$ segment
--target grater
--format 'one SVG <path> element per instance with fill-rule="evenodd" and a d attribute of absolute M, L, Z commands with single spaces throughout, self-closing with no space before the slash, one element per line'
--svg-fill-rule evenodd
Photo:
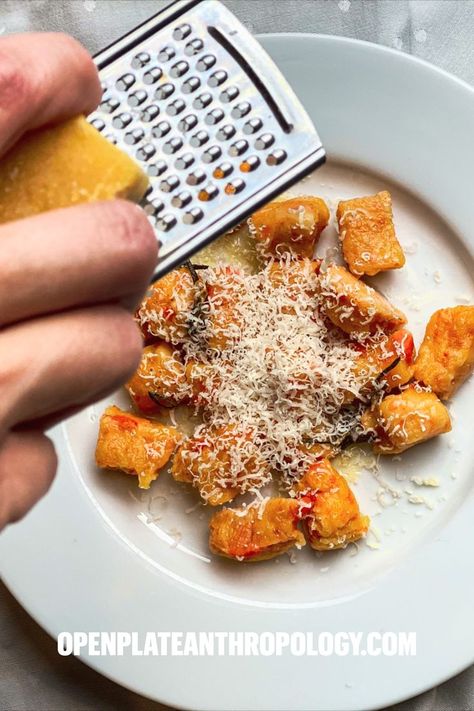
<path fill-rule="evenodd" d="M 95 56 L 103 90 L 101 104 L 88 120 L 107 138 L 140 163 L 149 176 L 150 186 L 142 204 L 156 232 L 160 246 L 158 263 L 153 279 L 159 278 L 218 236 L 241 222 L 260 206 L 323 163 L 326 155 L 310 118 L 279 70 L 260 45 L 228 9 L 217 0 L 177 0 Z"/>

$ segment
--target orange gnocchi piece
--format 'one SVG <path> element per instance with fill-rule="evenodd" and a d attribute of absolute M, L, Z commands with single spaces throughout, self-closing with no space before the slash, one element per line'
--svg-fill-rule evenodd
<path fill-rule="evenodd" d="M 238 435 L 232 426 L 225 426 L 215 431 L 203 430 L 197 435 L 186 439 L 177 450 L 171 469 L 172 476 L 177 481 L 189 483 L 196 487 L 204 501 L 213 506 L 229 502 L 239 494 L 244 493 L 254 486 L 260 486 L 270 479 L 270 472 L 250 436 Z"/>
<path fill-rule="evenodd" d="M 304 536 L 298 528 L 300 505 L 298 501 L 288 498 L 272 498 L 265 503 L 262 510 L 253 506 L 245 510 L 236 510 L 225 508 L 214 515 L 210 522 L 209 548 L 215 554 L 245 562 L 252 562 L 270 559 L 280 555 L 295 546 L 302 547 L 305 543 Z"/>
<path fill-rule="evenodd" d="M 323 301 L 321 308 L 326 315 L 335 325 L 348 334 L 357 333 L 373 333 L 379 328 L 386 332 L 391 332 L 407 323 L 405 315 L 391 304 L 377 291 L 355 277 L 343 267 L 336 265 L 329 265 L 325 271 L 320 273 L 320 291 Z"/>
<path fill-rule="evenodd" d="M 177 345 L 185 340 L 188 334 L 189 316 L 194 306 L 196 295 L 196 288 L 191 273 L 187 268 L 183 267 L 167 274 L 152 285 L 137 312 L 136 317 L 145 339 L 158 338 Z"/>
<path fill-rule="evenodd" d="M 158 476 L 160 471 L 168 462 L 181 438 L 179 432 L 174 428 L 136 416 L 115 406 L 107 407 L 101 418 L 95 456 L 97 465 L 101 468 L 116 469 L 138 477 L 139 488 L 148 489 L 150 485 Z"/>
<path fill-rule="evenodd" d="M 415 363 L 415 377 L 433 390 L 443 400 L 448 400 L 471 373 L 474 367 L 474 306 L 467 305 L 438 310 L 431 317 L 426 328 L 426 332 Z"/>
<path fill-rule="evenodd" d="M 390 395 L 384 398 L 380 404 L 362 416 L 362 423 L 366 431 L 375 435 L 374 449 L 375 453 L 398 454 L 415 445 L 451 430 L 451 419 L 448 411 L 435 393 L 418 390 L 414 386 L 404 390 L 399 394 Z"/>
<path fill-rule="evenodd" d="M 271 256 L 278 257 L 289 253 L 295 256 L 312 258 L 316 245 L 321 233 L 328 224 L 330 215 L 327 205 L 320 197 L 292 197 L 271 202 L 253 214 L 249 221 L 249 227 L 256 241 L 259 252 L 264 256 Z"/>
<path fill-rule="evenodd" d="M 161 342 L 145 347 L 143 351 L 141 361 L 136 372 L 125 386 L 133 402 L 140 411 L 146 414 L 158 413 L 162 407 L 172 407 L 188 401 L 189 391 L 186 379 L 184 365 L 180 362 L 178 352 L 167 343 Z"/>
<path fill-rule="evenodd" d="M 391 196 L 387 190 L 372 196 L 356 198 L 339 202 L 336 215 L 338 220 L 339 232 L 344 257 L 351 272 L 357 276 L 367 275 L 372 276 L 380 272 L 403 267 L 405 263 L 405 256 L 396 235 L 393 220 Z"/>
<path fill-rule="evenodd" d="M 413 378 L 414 368 L 415 349 L 413 337 L 410 331 L 404 328 L 396 331 L 389 336 L 387 340 L 363 350 L 354 363 L 354 374 L 359 379 L 366 376 L 368 390 L 376 380 L 384 379 L 387 391 L 393 390 L 407 383 Z"/>
<path fill-rule="evenodd" d="M 355 497 L 344 477 L 340 475 L 327 459 L 322 459 L 310 467 L 295 487 L 299 501 L 301 505 L 300 514 L 304 520 L 304 528 L 307 541 L 314 550 L 323 551 L 344 548 L 350 543 L 360 539 L 366 534 L 369 524 L 369 517 L 361 514 Z"/>

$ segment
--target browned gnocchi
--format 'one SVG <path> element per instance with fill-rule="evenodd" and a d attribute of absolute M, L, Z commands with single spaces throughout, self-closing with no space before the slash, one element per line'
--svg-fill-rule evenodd
<path fill-rule="evenodd" d="M 280 257 L 288 253 L 301 257 L 312 258 L 318 240 L 321 233 L 328 224 L 330 215 L 327 205 L 321 198 L 304 196 L 278 200 L 269 203 L 253 214 L 249 222 L 250 227 L 256 241 L 259 251 L 262 255 Z"/>
<path fill-rule="evenodd" d="M 360 378 L 365 375 L 367 379 L 366 390 L 370 391 L 375 386 L 383 384 L 388 392 L 399 388 L 412 380 L 414 373 L 415 347 L 412 334 L 408 329 L 403 328 L 394 332 L 388 337 L 375 344 L 370 343 L 366 347 L 362 342 L 360 355 L 354 363 L 354 372 Z"/>
<path fill-rule="evenodd" d="M 321 287 L 321 293 L 324 299 L 323 309 L 328 318 L 339 328 L 349 334 L 372 332 L 380 328 L 389 333 L 402 326 L 406 323 L 406 317 L 402 312 L 391 304 L 377 291 L 355 277 L 343 267 L 335 265 L 329 265 L 326 270 L 321 272 L 320 281 Z"/>
<path fill-rule="evenodd" d="M 443 400 L 450 399 L 456 390 L 472 372 L 474 367 L 474 306 L 467 305 L 438 310 L 430 317 L 415 365 L 415 377 L 429 387 Z"/>
<path fill-rule="evenodd" d="M 169 344 L 162 342 L 144 347 L 141 361 L 136 372 L 125 386 L 133 402 L 139 411 L 145 414 L 159 413 L 162 407 L 171 407 L 189 401 L 189 389 L 187 383 L 184 366 L 179 357 L 179 353 Z"/>
<path fill-rule="evenodd" d="M 310 467 L 295 486 L 298 499 L 301 503 L 300 515 L 303 519 L 306 538 L 312 548 L 320 551 L 344 548 L 350 543 L 360 539 L 366 534 L 369 526 L 369 518 L 361 514 L 356 500 L 344 477 L 338 473 L 328 460 L 323 458 Z"/>
<path fill-rule="evenodd" d="M 404 390 L 399 394 L 390 395 L 384 398 L 380 404 L 363 415 L 362 422 L 368 432 L 374 435 L 374 451 L 383 454 L 398 454 L 413 446 L 436 436 L 449 432 L 451 428 L 451 419 L 448 411 L 435 393 L 418 389 L 414 386 Z"/>
<path fill-rule="evenodd" d="M 253 487 L 262 486 L 262 482 L 270 480 L 270 471 L 261 456 L 250 435 L 237 433 L 231 425 L 214 431 L 202 429 L 193 437 L 185 439 L 176 452 L 171 469 L 172 476 L 177 481 L 189 483 L 196 487 L 204 501 L 210 505 L 215 506 L 231 501 L 240 493 L 244 493 Z"/>
<path fill-rule="evenodd" d="M 239 510 L 224 508 L 213 516 L 210 522 L 210 530 L 209 545 L 211 551 L 215 554 L 245 562 L 252 562 L 266 560 L 282 554 L 295 546 L 302 547 L 305 543 L 304 537 L 298 526 L 300 519 L 300 505 L 298 501 L 288 498 L 272 498 L 263 504 L 262 510 L 255 506 Z"/>
<path fill-rule="evenodd" d="M 158 338 L 174 344 L 179 344 L 188 336 L 189 316 L 193 308 L 196 297 L 196 287 L 191 273 L 188 268 L 182 267 L 167 274 L 153 284 L 138 310 L 136 317 L 145 339 L 149 341 Z"/>
<path fill-rule="evenodd" d="M 171 427 L 136 416 L 111 405 L 103 414 L 100 420 L 100 426 L 95 456 L 97 465 L 101 468 L 116 469 L 137 476 L 139 488 L 148 489 L 150 485 L 158 476 L 160 471 L 169 461 L 178 443 L 182 437 L 176 428 Z"/>
<path fill-rule="evenodd" d="M 344 258 L 351 272 L 357 276 L 367 275 L 373 276 L 380 272 L 403 267 L 405 263 L 405 257 L 400 244 L 396 236 L 393 221 L 391 197 L 389 191 L 382 191 L 375 195 L 347 200 L 339 202 L 337 210 L 337 219 Z"/>

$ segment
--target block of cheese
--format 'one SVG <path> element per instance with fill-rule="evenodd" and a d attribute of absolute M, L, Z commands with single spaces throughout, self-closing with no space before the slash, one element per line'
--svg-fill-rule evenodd
<path fill-rule="evenodd" d="M 78 116 L 55 126 L 34 131 L 27 134 L 0 160 L 0 223 L 19 219 L 50 210 L 82 203 L 121 197 L 135 201 L 140 200 L 148 185 L 148 178 L 137 163 L 106 139 L 82 117 Z"/>

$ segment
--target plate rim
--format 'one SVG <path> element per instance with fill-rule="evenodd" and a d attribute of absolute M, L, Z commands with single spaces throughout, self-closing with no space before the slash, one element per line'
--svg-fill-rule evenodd
<path fill-rule="evenodd" d="M 416 55 L 408 53 L 390 46 L 357 38 L 354 38 L 343 35 L 336 35 L 328 33 L 323 33 L 301 32 L 289 31 L 291 32 L 275 32 L 259 33 L 256 35 L 258 39 L 267 39 L 274 40 L 282 37 L 289 38 L 296 38 L 305 37 L 320 40 L 328 40 L 350 45 L 358 45 L 366 47 L 369 49 L 376 49 L 406 60 L 410 63 L 414 62 L 421 65 L 430 70 L 433 70 L 449 80 L 457 83 L 474 95 L 474 85 L 470 84 L 465 80 L 437 65 Z"/>

